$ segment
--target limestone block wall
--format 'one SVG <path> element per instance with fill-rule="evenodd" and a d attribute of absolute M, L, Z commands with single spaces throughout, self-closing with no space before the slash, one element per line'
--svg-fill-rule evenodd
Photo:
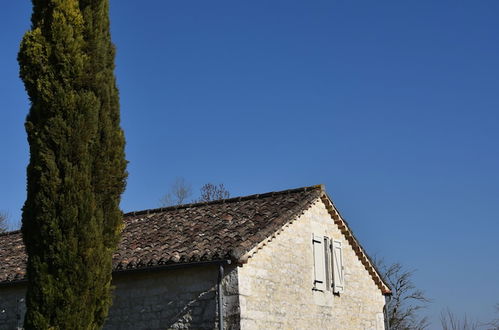
<path fill-rule="evenodd" d="M 4 286 L 0 286 L 0 330 L 11 330 L 20 328 L 24 317 L 25 309 L 24 299 L 26 290 L 25 285 L 20 285 Z"/>
<path fill-rule="evenodd" d="M 145 273 L 114 275 L 114 282 L 116 286 L 113 303 L 104 329 L 112 330 L 117 329 L 211 329 L 218 327 L 217 291 L 218 265 L 194 267 L 161 271 L 154 271 Z M 237 296 L 234 292 L 234 288 L 238 284 L 231 281 L 237 280 L 236 269 L 232 267 L 227 267 L 223 285 L 224 285 L 225 323 L 227 329 L 234 329 L 234 323 L 238 324 L 238 317 L 239 313 Z"/>
<path fill-rule="evenodd" d="M 104 327 L 105 330 L 126 329 L 214 329 L 218 327 L 217 291 L 218 265 L 210 265 L 176 269 L 116 274 L 113 277 L 114 292 L 113 304 L 110 310 L 108 319 Z M 18 326 L 17 313 L 20 305 L 21 321 L 24 316 L 24 304 L 17 302 L 25 296 L 25 286 L 2 286 L 0 290 L 0 330 L 13 330 Z M 237 288 L 237 268 L 232 266 L 226 266 L 226 273 L 222 283 L 224 296 L 225 329 L 239 329 L 239 302 Z"/>
<path fill-rule="evenodd" d="M 322 201 L 318 199 L 314 205 L 295 221 L 286 227 L 275 237 L 253 255 L 238 271 L 240 293 L 241 329 L 274 329 L 278 328 L 297 329 L 384 329 L 383 316 L 384 297 L 355 254 L 352 248 L 334 223 Z M 342 294 L 336 295 L 329 291 L 313 291 L 314 263 L 312 241 L 312 234 L 325 236 L 342 241 L 345 272 L 345 288 Z"/>

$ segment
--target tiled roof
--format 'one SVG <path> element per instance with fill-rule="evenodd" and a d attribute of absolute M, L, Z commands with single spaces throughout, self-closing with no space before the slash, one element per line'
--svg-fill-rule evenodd
<path fill-rule="evenodd" d="M 356 238 L 345 220 L 339 213 L 321 185 L 209 202 L 183 205 L 128 213 L 123 216 L 125 225 L 119 246 L 113 257 L 113 271 L 136 270 L 174 264 L 184 264 L 207 261 L 230 260 L 244 264 L 249 254 L 267 241 L 286 224 L 299 216 L 320 198 L 328 210 L 334 222 L 345 236 L 358 257 L 377 285 L 384 294 L 391 294 L 390 289 Z M 26 256 L 20 231 L 0 234 L 0 284 L 25 280 Z"/>
<path fill-rule="evenodd" d="M 289 221 L 302 213 L 324 193 L 321 185 L 303 188 L 234 198 L 204 203 L 189 204 L 171 207 L 128 213 L 124 217 L 125 226 L 120 244 L 113 258 L 114 271 L 147 268 L 164 265 L 230 259 L 236 261 L 258 244 L 273 234 Z M 0 282 L 11 282 L 25 279 L 26 255 L 20 231 L 0 235 Z"/>
<path fill-rule="evenodd" d="M 8 232 L 0 235 L 0 282 L 13 281 L 21 280 L 25 277 L 26 255 L 24 245 L 20 231 Z"/>

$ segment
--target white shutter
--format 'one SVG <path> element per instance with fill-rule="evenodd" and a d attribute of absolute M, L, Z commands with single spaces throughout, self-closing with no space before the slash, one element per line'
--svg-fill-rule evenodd
<path fill-rule="evenodd" d="M 314 235 L 312 240 L 313 244 L 314 262 L 314 289 L 319 290 L 325 290 L 325 270 L 324 263 L 325 259 L 324 256 L 324 249 L 323 238 L 319 236 Z"/>
<path fill-rule="evenodd" d="M 333 264 L 333 293 L 342 293 L 344 290 L 344 272 L 342 252 L 342 242 L 338 240 L 333 240 L 332 248 Z"/>
<path fill-rule="evenodd" d="M 326 281 L 325 285 L 327 290 L 330 291 L 332 286 L 332 269 L 331 242 L 330 238 L 326 237 L 324 237 L 324 241 L 325 261 L 325 271 Z"/>

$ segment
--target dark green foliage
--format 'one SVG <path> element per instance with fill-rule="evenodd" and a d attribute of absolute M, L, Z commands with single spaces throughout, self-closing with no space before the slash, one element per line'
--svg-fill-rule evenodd
<path fill-rule="evenodd" d="M 22 231 L 28 254 L 28 279 L 26 329 L 99 329 L 104 322 L 111 302 L 111 256 L 117 245 L 122 227 L 122 216 L 119 205 L 126 178 L 126 162 L 124 156 L 124 136 L 119 123 L 119 100 L 113 72 L 115 51 L 110 38 L 108 0 L 33 0 L 32 29 L 25 34 L 18 57 L 21 75 L 31 102 L 31 108 L 25 124 L 31 151 L 28 169 L 27 199 L 23 209 Z"/>

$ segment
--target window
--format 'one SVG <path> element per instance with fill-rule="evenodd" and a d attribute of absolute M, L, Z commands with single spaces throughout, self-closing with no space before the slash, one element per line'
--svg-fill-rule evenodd
<path fill-rule="evenodd" d="M 332 269 L 333 277 L 333 293 L 342 293 L 344 290 L 344 268 L 343 263 L 342 246 L 342 242 L 338 240 L 333 240 L 332 245 L 332 249 L 333 265 Z"/>
<path fill-rule="evenodd" d="M 331 251 L 332 253 L 331 246 L 331 242 L 330 238 L 326 237 L 324 237 L 324 242 L 325 266 L 326 286 L 326 290 L 330 291 L 332 287 L 332 260 Z"/>
<path fill-rule="evenodd" d="M 317 236 L 314 235 L 312 240 L 313 244 L 314 264 L 314 289 L 317 290 L 324 291 L 326 287 L 325 278 L 325 263 L 324 265 L 325 258 L 324 251 L 323 237 Z"/>
<path fill-rule="evenodd" d="M 314 265 L 314 290 L 325 291 L 325 290 L 340 294 L 344 291 L 344 270 L 342 250 L 342 242 L 339 240 L 334 240 L 329 238 L 316 235 L 313 235 L 312 241 L 313 245 Z"/>

